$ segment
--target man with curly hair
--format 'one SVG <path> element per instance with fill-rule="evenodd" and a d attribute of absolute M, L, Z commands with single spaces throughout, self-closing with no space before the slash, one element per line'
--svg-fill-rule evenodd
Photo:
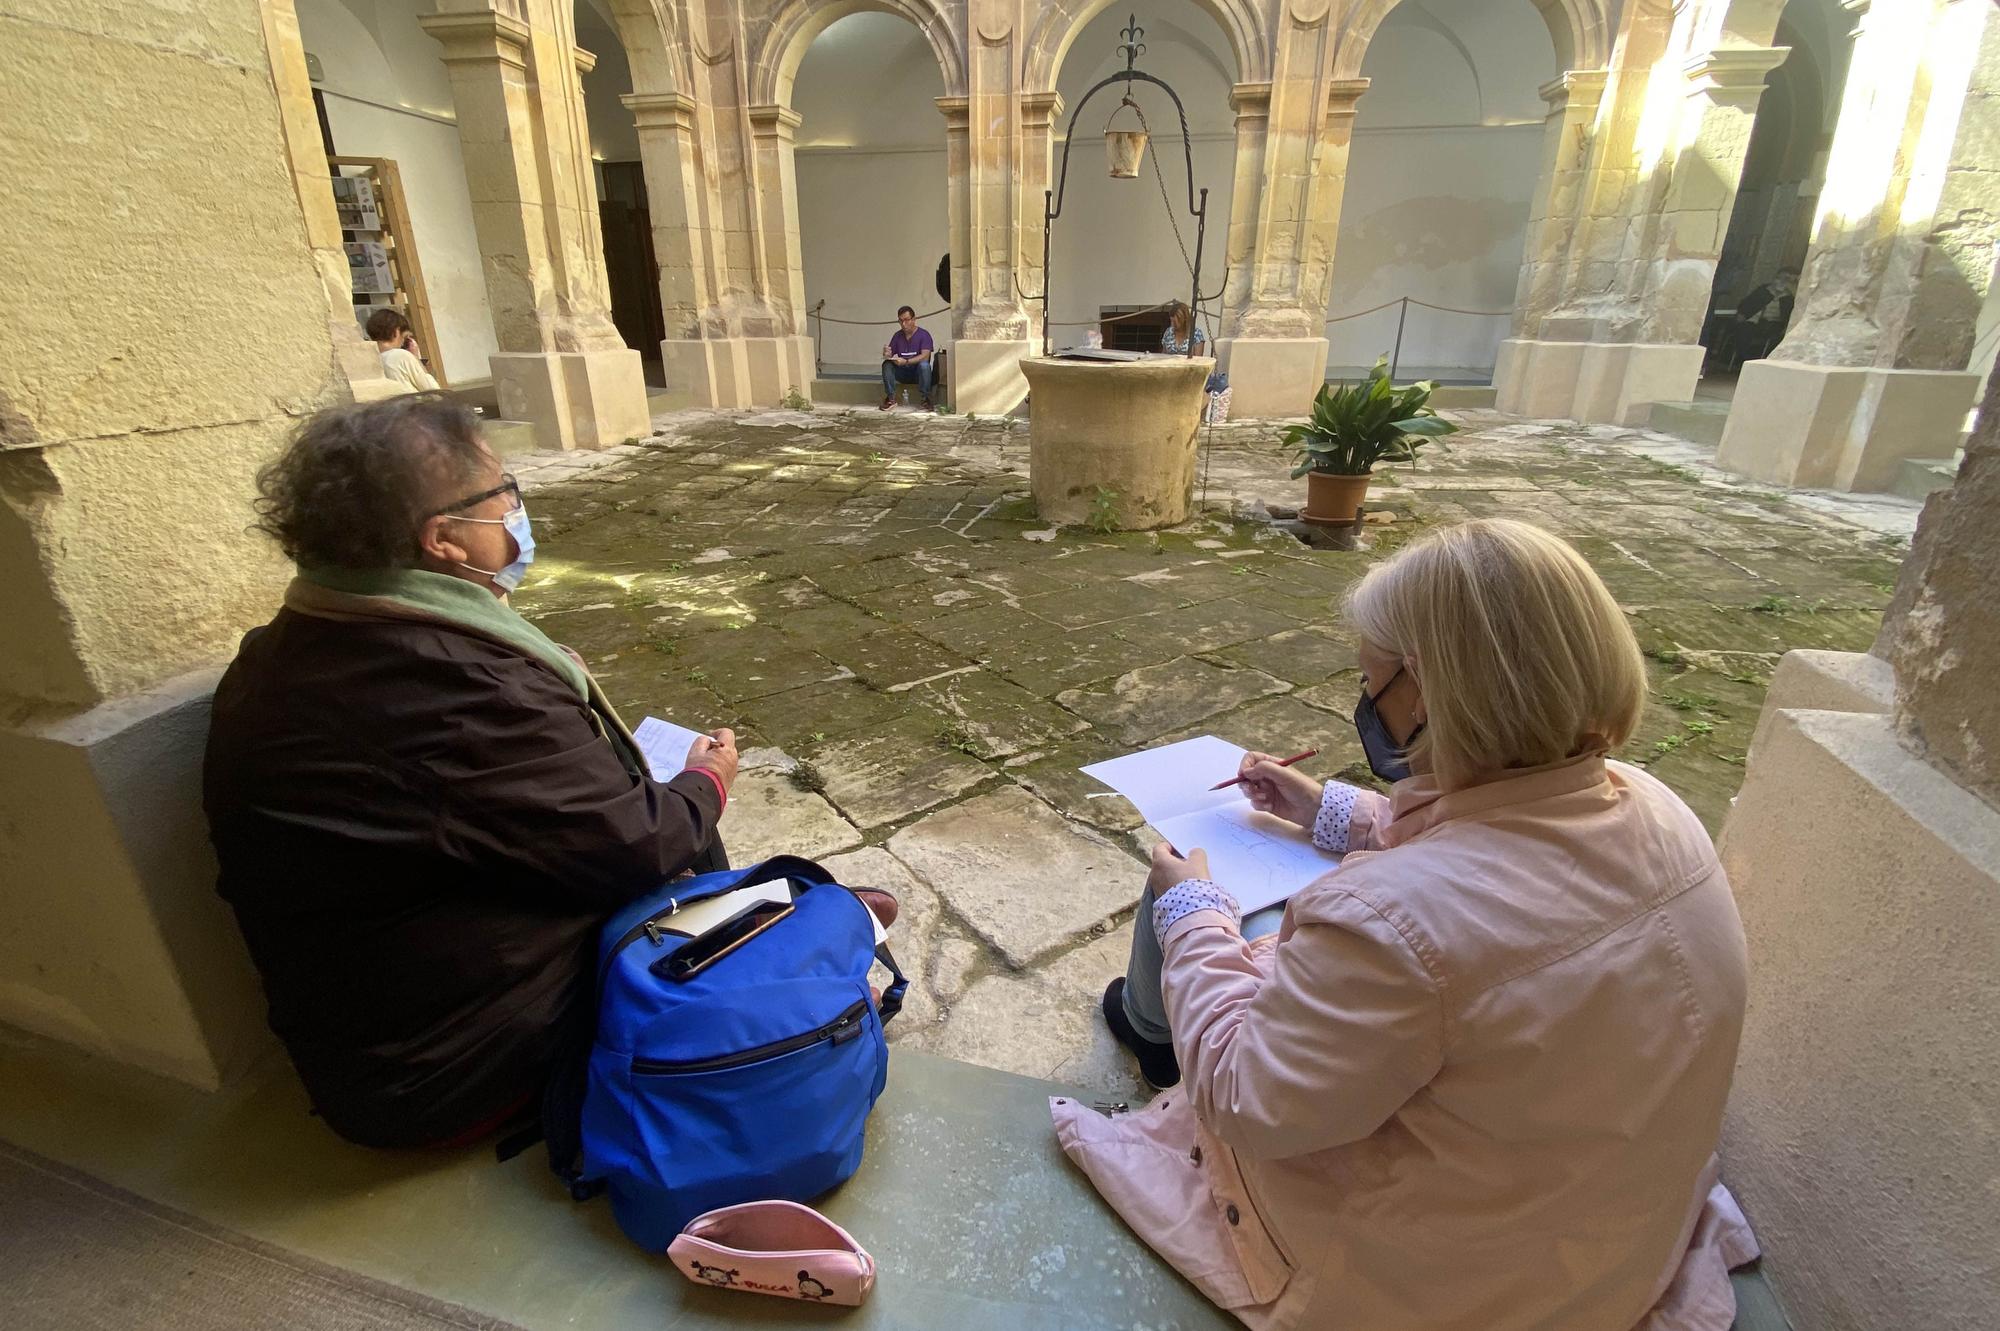
<path fill-rule="evenodd" d="M 364 1145 L 410 1148 L 471 1140 L 507 1122 L 535 1100 L 563 1037 L 592 1011 L 594 946 L 600 924 L 626 902 L 685 871 L 727 867 L 716 829 L 739 763 L 729 729 L 696 741 L 680 774 L 658 782 L 581 662 L 512 610 L 507 599 L 534 556 L 534 540 L 519 490 L 481 439 L 472 413 L 441 395 L 422 394 L 325 412 L 307 422 L 260 478 L 259 525 L 299 567 L 274 620 L 249 633 L 216 691 L 203 790 L 221 881 L 265 984 L 271 1019 L 322 1118 L 340 1135 Z"/>

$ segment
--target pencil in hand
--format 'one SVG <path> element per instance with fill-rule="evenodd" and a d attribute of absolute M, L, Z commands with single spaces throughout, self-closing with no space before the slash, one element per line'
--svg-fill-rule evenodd
<path fill-rule="evenodd" d="M 1276 765 L 1280 767 L 1289 767 L 1297 763 L 1316 756 L 1318 752 L 1316 749 L 1310 749 L 1279 761 Z M 1247 778 L 1239 776 L 1209 787 L 1210 791 L 1220 791 L 1240 784 Z"/>

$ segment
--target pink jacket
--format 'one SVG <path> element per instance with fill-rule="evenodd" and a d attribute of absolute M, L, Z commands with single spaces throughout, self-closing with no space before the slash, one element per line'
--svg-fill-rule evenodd
<path fill-rule="evenodd" d="M 1179 919 L 1166 936 L 1163 986 L 1184 1082 L 1139 1112 L 1108 1117 L 1071 1100 L 1051 1101 L 1061 1145 L 1132 1228 L 1218 1304 L 1256 1328 L 1726 1331 L 1735 1307 L 1725 1272 L 1756 1254 L 1747 1226 L 1715 1178 L 1714 1154 L 1744 1013 L 1747 961 L 1738 912 L 1706 831 L 1672 791 L 1637 769 L 1591 756 L 1445 795 L 1423 776 L 1357 802 L 1345 861 L 1292 899 L 1278 934 L 1246 946 L 1228 915 L 1206 910 Z"/>

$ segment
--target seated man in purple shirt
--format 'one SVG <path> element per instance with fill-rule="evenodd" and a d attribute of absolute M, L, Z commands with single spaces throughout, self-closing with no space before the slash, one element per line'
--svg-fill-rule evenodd
<path fill-rule="evenodd" d="M 883 348 L 882 378 L 885 395 L 881 410 L 890 410 L 895 404 L 897 382 L 919 384 L 925 410 L 933 409 L 932 396 L 934 377 L 933 359 L 934 345 L 931 335 L 918 326 L 913 308 L 907 305 L 898 309 L 899 329 Z"/>

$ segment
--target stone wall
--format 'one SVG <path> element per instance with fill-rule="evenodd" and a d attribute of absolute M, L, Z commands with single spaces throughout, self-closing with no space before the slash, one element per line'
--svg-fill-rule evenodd
<path fill-rule="evenodd" d="M 224 0 L 183 11 L 144 5 L 7 0 L 0 13 L 0 176 L 10 181 L 8 222 L 0 237 L 0 451 L 0 583 L 10 588 L 9 630 L 0 636 L 0 707 L 81 707 L 226 656 L 243 626 L 263 617 L 285 574 L 266 542 L 247 533 L 252 476 L 298 417 L 342 393 L 331 333 L 329 297 L 302 224 L 257 0 Z"/>

